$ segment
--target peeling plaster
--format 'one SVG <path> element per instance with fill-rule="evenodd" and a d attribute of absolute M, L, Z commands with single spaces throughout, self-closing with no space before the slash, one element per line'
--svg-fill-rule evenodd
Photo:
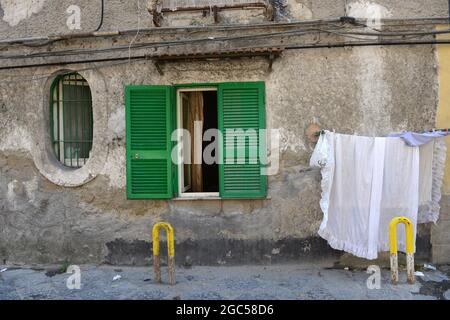
<path fill-rule="evenodd" d="M 383 48 L 366 47 L 364 48 L 355 48 L 353 54 L 358 62 L 358 69 L 357 73 L 359 88 L 360 111 L 364 120 L 359 124 L 361 133 L 371 135 L 376 135 L 380 127 L 384 128 L 387 132 L 393 131 L 391 123 L 390 113 L 391 99 L 391 89 L 385 78 L 385 70 L 386 66 L 383 56 L 384 52 Z"/>
<path fill-rule="evenodd" d="M 122 148 L 111 148 L 108 154 L 108 158 L 103 169 L 100 173 L 109 177 L 109 186 L 118 189 L 122 189 L 126 187 L 126 162 L 125 153 Z"/>
<path fill-rule="evenodd" d="M 30 203 L 34 203 L 36 198 L 36 193 L 38 190 L 38 177 L 36 176 L 30 180 L 23 182 L 24 188 L 25 188 L 25 192 L 28 198 Z"/>
<path fill-rule="evenodd" d="M 114 113 L 110 115 L 108 122 L 108 128 L 112 134 L 112 138 L 115 139 L 123 139 L 125 136 L 125 107 L 122 105 L 117 108 L 117 109 Z"/>
<path fill-rule="evenodd" d="M 298 19 L 301 20 L 309 20 L 313 18 L 313 13 L 310 7 L 309 7 L 303 3 L 299 0 L 287 0 L 287 2 L 286 6 L 288 6 L 290 15 L 296 20 Z"/>
<path fill-rule="evenodd" d="M 13 0 L 0 0 L 0 4 L 2 9 L 4 13 L 3 20 L 11 26 L 17 26 L 21 20 L 28 19 L 33 14 L 37 13 L 42 10 L 46 0 L 19 0 L 21 1 Z"/>
<path fill-rule="evenodd" d="M 363 120 L 360 126 L 360 131 L 366 134 L 375 135 L 381 126 L 388 131 L 392 130 L 390 115 L 391 95 L 391 90 L 388 83 L 386 83 L 385 72 L 384 49 L 376 47 L 360 47 L 358 48 L 353 48 L 353 55 L 358 62 L 359 69 L 356 73 L 359 80 L 358 82 L 360 87 L 359 91 L 361 112 Z M 384 7 L 370 1 L 359 0 L 359 1 L 350 3 L 347 7 L 348 15 L 357 18 L 366 18 L 368 29 L 373 28 L 380 27 L 382 23 L 381 20 L 391 16 L 390 12 Z"/>
<path fill-rule="evenodd" d="M 296 133 L 292 132 L 291 133 L 288 129 L 282 128 L 280 128 L 280 151 L 283 152 L 289 149 L 290 150 L 294 152 L 304 151 L 308 149 L 307 148 L 304 142 L 300 139 L 299 138 Z"/>
<path fill-rule="evenodd" d="M 0 151 L 9 151 L 7 150 L 31 152 L 32 146 L 32 139 L 27 129 L 19 125 L 15 124 L 14 126 L 9 126 L 9 132 L 4 133 L 2 138 L 0 141 Z"/>
<path fill-rule="evenodd" d="M 104 168 L 101 173 L 109 177 L 109 186 L 114 188 L 121 189 L 125 188 L 126 184 L 126 160 L 125 153 L 121 147 L 125 137 L 126 126 L 125 111 L 124 105 L 119 105 L 113 113 L 109 116 L 108 123 L 108 130 L 110 137 L 110 145 L 106 162 Z"/>
<path fill-rule="evenodd" d="M 15 194 L 14 190 L 16 185 L 18 182 L 17 180 L 12 180 L 14 181 L 9 182 L 7 188 L 7 194 L 6 194 L 8 202 L 13 203 L 13 202 L 15 198 Z"/>
<path fill-rule="evenodd" d="M 21 205 L 20 200 L 16 198 L 22 193 L 23 189 L 21 183 L 17 180 L 15 179 L 8 183 L 7 187 L 6 200 L 8 201 L 10 209 L 15 210 L 19 209 Z"/>
<path fill-rule="evenodd" d="M 346 9 L 347 14 L 352 17 L 359 18 L 363 18 L 367 19 L 367 23 L 368 27 L 376 27 L 381 25 L 381 19 L 391 17 L 392 15 L 390 11 L 385 7 L 371 1 L 364 0 L 360 0 L 347 4 Z"/>
<path fill-rule="evenodd" d="M 50 143 L 42 143 L 49 132 L 44 124 L 47 118 L 43 108 L 48 106 L 49 78 L 44 89 L 40 82 L 2 84 L 1 90 L 6 109 L 1 113 L 0 122 L 9 124 L 0 128 L 0 170 L 1 188 L 0 203 L 6 213 L 0 216 L 4 232 L 0 232 L 0 243 L 9 250 L 4 254 L 0 251 L 0 259 L 21 262 L 54 262 L 64 256 L 76 263 L 90 263 L 113 262 L 122 264 L 137 263 L 129 258 L 142 248 L 143 263 L 148 262 L 148 231 L 157 220 L 170 221 L 176 229 L 179 242 L 187 248 L 178 250 L 181 259 L 196 252 L 202 253 L 194 261 L 227 261 L 249 256 L 248 247 L 260 257 L 269 257 L 274 261 L 286 252 L 300 255 L 318 252 L 323 255 L 328 246 L 315 235 L 322 216 L 320 209 L 320 171 L 307 168 L 312 144 L 306 140 L 304 130 L 311 122 L 318 123 L 324 128 L 350 133 L 361 130 L 383 132 L 386 125 L 397 130 L 406 126 L 411 130 L 434 125 L 437 80 L 435 54 L 427 47 L 411 47 L 323 49 L 311 50 L 289 50 L 276 60 L 272 72 L 268 74 L 266 62 L 259 59 L 239 59 L 175 64 L 165 67 L 165 74 L 160 76 L 150 61 L 137 64 L 117 65 L 81 72 L 91 86 L 94 118 L 94 140 L 92 156 L 82 169 L 68 170 L 61 167 L 53 155 Z M 194 201 L 126 200 L 125 115 L 123 88 L 127 85 L 222 82 L 266 81 L 267 121 L 269 128 L 281 128 L 280 173 L 268 178 L 268 200 L 224 200 Z M 312 8 L 315 19 L 321 16 L 321 10 L 329 10 L 330 0 L 315 1 L 315 8 L 310 0 L 288 0 Z M 4 73 L 5 78 L 15 75 L 23 77 L 25 73 L 58 74 L 60 66 Z M 228 245 L 224 253 L 211 255 L 211 260 L 201 249 L 205 246 L 216 249 Z M 354 1 L 353 14 L 364 14 L 361 4 L 375 5 L 368 1 Z M 109 41 L 111 46 L 125 43 L 119 38 Z M 336 1 L 333 8 L 340 8 L 343 13 L 343 2 Z M 108 245 L 122 239 L 112 250 Z M 18 151 L 31 149 L 31 156 Z M 64 49 L 64 43 L 57 43 L 55 48 Z M 230 33 L 230 36 L 242 34 L 242 30 Z M 236 245 L 246 249 L 240 255 Z M 81 70 L 91 66 L 82 64 L 77 67 Z M 101 45 L 92 42 L 93 49 Z"/>

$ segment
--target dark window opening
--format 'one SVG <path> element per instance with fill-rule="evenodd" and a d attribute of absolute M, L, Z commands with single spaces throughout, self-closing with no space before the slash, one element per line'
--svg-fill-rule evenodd
<path fill-rule="evenodd" d="M 210 129 L 218 129 L 217 91 L 191 91 L 181 93 L 181 113 L 183 128 L 190 132 L 191 139 L 190 164 L 185 160 L 183 167 L 183 179 L 184 181 L 182 191 L 195 193 L 206 192 L 219 192 L 219 168 L 217 162 L 210 164 L 206 163 L 203 156 L 206 148 L 212 144 L 218 144 L 214 135 L 210 141 L 203 141 L 203 137 L 206 131 Z M 196 160 L 195 151 L 199 146 L 201 149 L 201 165 Z M 218 156 L 215 152 L 217 150 L 217 146 L 210 155 L 214 158 Z M 194 131 L 200 129 L 199 134 L 195 135 Z"/>
<path fill-rule="evenodd" d="M 218 120 L 217 97 L 217 91 L 204 91 L 203 96 L 205 108 L 204 109 L 204 117 L 203 134 L 209 129 L 218 129 Z M 217 163 L 211 164 L 207 164 L 203 161 L 202 167 L 203 175 L 203 192 L 219 192 L 219 169 Z M 217 141 L 203 141 L 203 151 L 211 143 L 215 142 L 217 145 Z M 217 157 L 217 154 L 212 153 L 214 157 Z M 217 151 L 217 148 L 214 150 Z"/>

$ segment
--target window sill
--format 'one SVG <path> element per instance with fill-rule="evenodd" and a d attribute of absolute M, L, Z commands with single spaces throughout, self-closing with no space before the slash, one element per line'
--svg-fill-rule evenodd
<path fill-rule="evenodd" d="M 208 196 L 203 196 L 201 197 L 181 197 L 173 198 L 170 200 L 177 201 L 185 201 L 204 200 L 224 200 L 222 201 L 231 200 L 271 200 L 272 198 L 273 197 L 269 196 L 262 198 L 223 198 L 215 196 L 207 197 Z"/>

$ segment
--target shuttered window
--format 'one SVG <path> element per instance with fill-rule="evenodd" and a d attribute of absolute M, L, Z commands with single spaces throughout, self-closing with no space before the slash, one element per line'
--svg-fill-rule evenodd
<path fill-rule="evenodd" d="M 219 145 L 222 160 L 219 169 L 220 195 L 224 198 L 257 198 L 266 196 L 266 176 L 261 175 L 262 163 L 266 163 L 260 157 L 266 153 L 258 151 L 265 150 L 265 139 L 260 134 L 260 129 L 265 129 L 264 83 L 258 82 L 256 83 L 230 83 L 220 84 L 218 90 L 219 128 L 223 135 L 223 141 Z"/>
<path fill-rule="evenodd" d="M 172 188 L 171 179 L 172 175 L 171 148 L 170 136 L 171 132 L 171 88 L 167 86 L 129 86 L 126 90 L 126 106 L 127 130 L 126 134 L 127 148 L 127 191 L 129 199 L 167 199 L 172 197 Z"/>
<path fill-rule="evenodd" d="M 176 171 L 176 167 L 172 162 L 171 157 L 172 147 L 171 134 L 175 127 L 175 116 L 176 105 L 175 90 L 169 86 L 127 86 L 126 91 L 127 151 L 127 193 L 129 199 L 168 199 L 176 196 L 173 192 L 178 184 Z M 261 174 L 265 155 L 265 136 L 260 134 L 260 130 L 265 128 L 265 89 L 263 81 L 250 83 L 231 83 L 211 84 L 218 92 L 218 128 L 222 133 L 223 138 L 219 140 L 219 181 L 220 197 L 225 198 L 262 198 L 266 196 L 266 176 Z"/>

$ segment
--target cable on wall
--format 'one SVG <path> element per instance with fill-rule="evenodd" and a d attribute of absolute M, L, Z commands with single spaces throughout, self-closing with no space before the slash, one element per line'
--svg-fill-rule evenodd
<path fill-rule="evenodd" d="M 100 22 L 98 26 L 95 30 L 94 32 L 96 32 L 100 30 L 103 24 L 104 18 L 104 0 L 101 0 L 101 9 Z"/>

